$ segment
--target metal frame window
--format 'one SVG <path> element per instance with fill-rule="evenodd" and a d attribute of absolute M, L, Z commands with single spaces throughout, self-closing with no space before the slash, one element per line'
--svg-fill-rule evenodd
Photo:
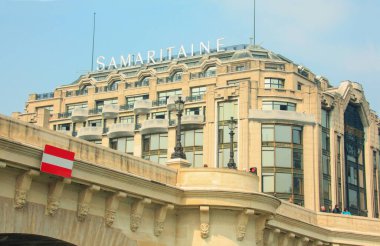
<path fill-rule="evenodd" d="M 280 78 L 265 78 L 264 83 L 264 87 L 267 88 L 284 88 L 285 82 L 285 80 Z"/>
<path fill-rule="evenodd" d="M 262 104 L 262 110 L 275 110 L 292 111 L 296 111 L 296 104 L 294 103 L 278 101 L 263 101 Z"/>
<path fill-rule="evenodd" d="M 143 135 L 142 148 L 142 158 L 161 164 L 165 164 L 165 163 L 167 159 L 167 150 L 168 134 L 166 133 L 161 133 L 157 134 L 151 134 Z"/>
<path fill-rule="evenodd" d="M 110 148 L 116 150 L 121 151 L 121 152 L 133 155 L 134 149 L 134 137 L 131 136 L 131 137 L 118 138 L 110 139 Z"/>
<path fill-rule="evenodd" d="M 191 163 L 193 167 L 203 167 L 203 129 L 196 129 L 194 130 L 190 130 L 182 131 L 181 136 L 181 143 L 184 149 L 184 151 L 186 155 L 186 159 Z"/>
<path fill-rule="evenodd" d="M 282 199 L 289 199 L 291 196 L 296 204 L 303 205 L 304 201 L 303 170 L 303 158 L 302 135 L 302 127 L 293 125 L 273 124 L 262 124 L 261 134 L 262 138 L 262 191 L 273 195 Z"/>

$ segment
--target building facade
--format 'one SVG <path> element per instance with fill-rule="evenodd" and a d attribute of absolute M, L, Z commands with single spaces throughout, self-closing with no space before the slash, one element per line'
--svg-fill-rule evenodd
<path fill-rule="evenodd" d="M 13 117 L 42 126 L 163 165 L 169 160 L 175 146 L 176 122 L 175 101 L 180 97 L 185 100 L 184 114 L 182 118 L 181 140 L 187 159 L 193 168 L 205 167 L 226 168 L 230 157 L 230 138 L 228 124 L 232 116 L 237 122 L 233 143 L 234 158 L 238 170 L 246 170 L 256 166 L 259 179 L 259 191 L 290 201 L 317 212 L 323 206 L 328 209 L 337 204 L 342 208 L 347 207 L 353 214 L 373 218 L 379 218 L 379 119 L 366 100 L 362 86 L 357 82 L 344 81 L 334 88 L 325 77 L 314 75 L 308 68 L 298 65 L 286 58 L 258 46 L 238 45 L 217 52 L 209 51 L 202 55 L 188 56 L 183 55 L 175 59 L 168 58 L 154 64 L 136 64 L 132 66 L 93 72 L 82 76 L 74 83 L 56 88 L 54 92 L 30 95 L 24 113 L 14 113 Z"/>

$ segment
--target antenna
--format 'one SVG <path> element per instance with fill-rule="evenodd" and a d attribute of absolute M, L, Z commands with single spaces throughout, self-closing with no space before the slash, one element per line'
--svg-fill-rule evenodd
<path fill-rule="evenodd" d="M 95 21 L 96 17 L 96 13 L 94 11 L 93 16 L 93 34 L 92 47 L 92 51 L 91 66 L 91 71 L 93 71 L 94 56 L 94 52 L 95 36 L 95 26 L 96 22 Z"/>
<path fill-rule="evenodd" d="M 253 22 L 254 26 L 253 33 L 254 31 L 253 36 L 253 44 L 255 47 L 256 42 L 255 41 L 256 37 L 255 32 L 256 34 L 256 17 L 255 19 L 256 15 L 256 0 L 254 0 L 254 17 L 253 15 L 254 19 L 254 24 Z"/>

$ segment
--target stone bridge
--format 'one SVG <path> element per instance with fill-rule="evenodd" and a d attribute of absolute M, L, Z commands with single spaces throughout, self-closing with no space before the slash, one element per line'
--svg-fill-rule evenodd
<path fill-rule="evenodd" d="M 258 191 L 258 177 L 249 173 L 232 170 L 208 168 L 183 168 L 175 169 L 153 163 L 75 138 L 2 116 L 0 116 L 0 244 L 30 242 L 60 245 L 127 245 L 135 246 L 194 245 L 357 245 L 380 245 L 380 221 L 376 219 L 319 213 L 283 201 Z M 71 179 L 65 179 L 39 171 L 43 147 L 48 144 L 76 152 L 75 161 Z"/>

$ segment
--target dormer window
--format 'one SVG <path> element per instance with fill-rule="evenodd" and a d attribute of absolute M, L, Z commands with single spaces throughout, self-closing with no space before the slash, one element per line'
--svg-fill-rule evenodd
<path fill-rule="evenodd" d="M 183 72 L 181 71 L 177 71 L 172 74 L 171 79 L 173 82 L 180 81 L 182 80 L 182 76 Z"/>
<path fill-rule="evenodd" d="M 204 77 L 212 77 L 216 75 L 216 66 L 211 66 L 207 68 L 204 72 Z"/>

